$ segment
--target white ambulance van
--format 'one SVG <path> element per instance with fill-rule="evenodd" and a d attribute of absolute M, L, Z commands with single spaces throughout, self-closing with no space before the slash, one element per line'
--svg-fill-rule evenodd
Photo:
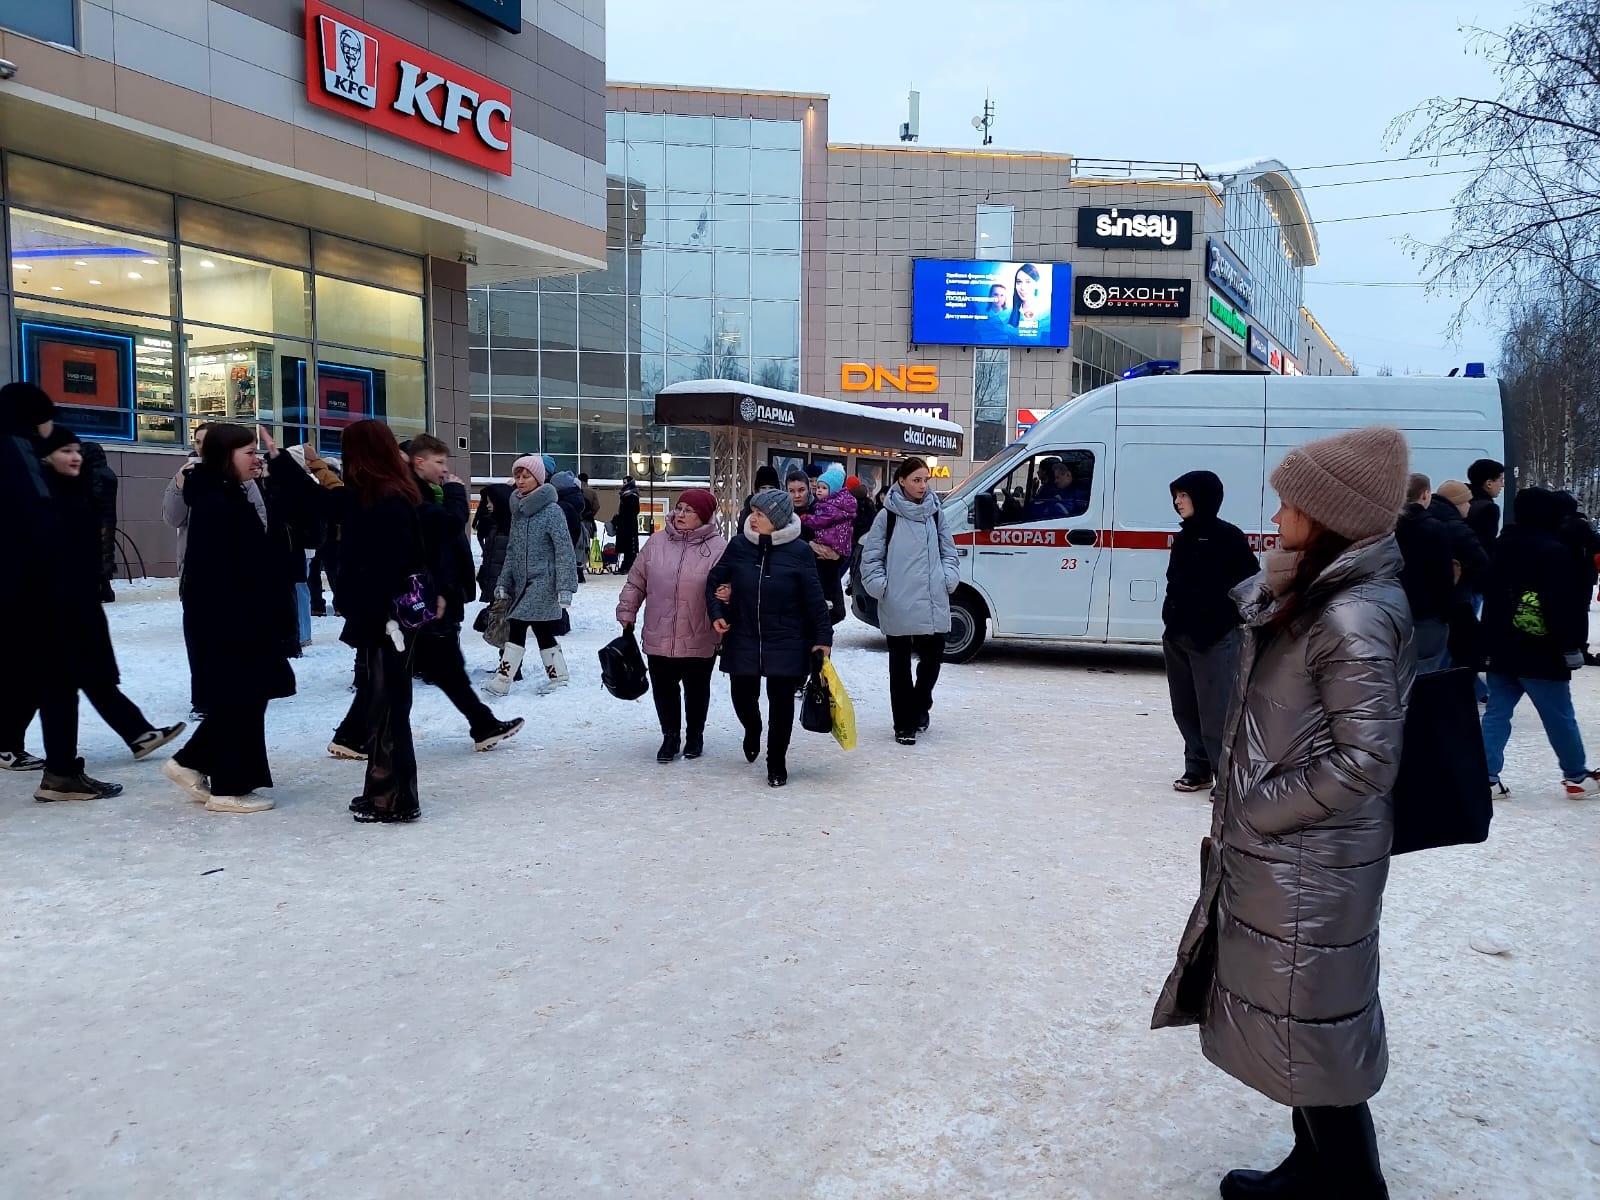
<path fill-rule="evenodd" d="M 1159 644 L 1168 550 L 1178 527 L 1168 484 L 1186 472 L 1207 468 L 1222 478 L 1226 495 L 1220 516 L 1244 529 L 1258 550 L 1274 546 L 1277 502 L 1267 478 L 1289 449 L 1305 441 L 1376 423 L 1403 429 L 1412 448 L 1412 467 L 1434 480 L 1465 479 L 1469 463 L 1481 457 L 1506 460 L 1503 392 L 1498 380 L 1483 378 L 1367 378 L 1196 373 L 1131 379 L 1090 391 L 1053 410 L 1018 441 L 973 473 L 945 498 L 941 517 L 959 547 L 961 583 L 953 596 L 948 658 L 959 663 L 975 657 L 986 637 L 1129 644 Z"/>

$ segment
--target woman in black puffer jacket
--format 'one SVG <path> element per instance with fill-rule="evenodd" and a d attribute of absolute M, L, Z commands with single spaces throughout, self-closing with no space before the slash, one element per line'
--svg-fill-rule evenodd
<path fill-rule="evenodd" d="M 482 553 L 482 563 L 478 576 L 480 598 L 484 604 L 492 603 L 494 590 L 500 577 L 510 539 L 512 514 L 511 499 L 512 489 L 509 484 L 490 484 L 482 490 L 473 523 Z"/>
<path fill-rule="evenodd" d="M 813 652 L 831 653 L 832 623 L 811 549 L 800 539 L 801 525 L 787 491 L 767 491 L 753 495 L 751 516 L 707 578 L 707 604 L 715 629 L 722 637 L 722 670 L 730 676 L 730 696 L 745 732 L 743 750 L 752 763 L 760 752 L 762 727 L 759 701 L 760 679 L 766 677 L 770 725 L 767 748 L 768 785 L 781 788 L 787 781 L 786 754 L 792 731 L 796 693 L 809 670 Z"/>

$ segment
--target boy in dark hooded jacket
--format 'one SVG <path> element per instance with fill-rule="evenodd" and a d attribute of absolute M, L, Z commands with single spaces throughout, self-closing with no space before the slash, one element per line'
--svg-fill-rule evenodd
<path fill-rule="evenodd" d="M 1184 474 L 1170 484 L 1174 508 L 1182 519 L 1181 529 L 1172 540 L 1163 613 L 1163 650 L 1174 718 L 1185 741 L 1185 772 L 1172 785 L 1183 793 L 1207 790 L 1213 785 L 1220 759 L 1223 728 L 1238 669 L 1240 615 L 1229 593 L 1236 585 L 1257 573 L 1260 566 L 1243 531 L 1219 517 L 1225 491 L 1218 475 L 1204 470 Z"/>
<path fill-rule="evenodd" d="M 1563 794 L 1576 800 L 1600 793 L 1600 771 L 1590 771 L 1569 685 L 1573 670 L 1582 666 L 1582 648 L 1587 626 L 1587 593 L 1579 591 L 1577 569 L 1570 551 L 1557 534 L 1562 518 L 1561 503 L 1553 492 L 1533 487 L 1519 490 L 1514 501 L 1515 523 L 1507 527 L 1494 544 L 1484 600 L 1483 630 L 1488 662 L 1488 706 L 1482 722 L 1491 786 L 1497 798 L 1511 794 L 1500 779 L 1514 711 L 1524 694 L 1532 700 L 1561 769 Z"/>

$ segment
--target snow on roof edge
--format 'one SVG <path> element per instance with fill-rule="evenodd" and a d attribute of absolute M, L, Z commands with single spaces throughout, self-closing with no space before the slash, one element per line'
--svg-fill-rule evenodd
<path fill-rule="evenodd" d="M 709 379 L 676 383 L 661 389 L 656 395 L 695 394 L 734 394 L 782 403 L 798 408 L 839 413 L 922 425 L 930 429 L 965 434 L 964 427 L 952 421 L 906 413 L 895 413 L 870 406 L 771 388 L 728 379 Z M 915 399 L 907 397 L 907 407 L 915 406 Z"/>

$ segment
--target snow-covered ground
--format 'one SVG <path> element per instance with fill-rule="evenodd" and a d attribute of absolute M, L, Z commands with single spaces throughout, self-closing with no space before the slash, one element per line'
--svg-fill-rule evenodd
<path fill-rule="evenodd" d="M 1288 1114 L 1205 1064 L 1192 1031 L 1149 1031 L 1149 1016 L 1195 891 L 1208 805 L 1169 790 L 1181 764 L 1158 661 L 1142 653 L 1002 647 L 943 675 L 931 734 L 914 749 L 891 742 L 879 640 L 853 619 L 841 628 L 837 664 L 856 701 L 862 745 L 847 755 L 829 738 L 796 730 L 789 788 L 774 792 L 742 758 L 724 685 L 717 683 L 706 759 L 658 767 L 650 702 L 620 703 L 599 689 L 594 652 L 613 632 L 614 578 L 583 587 L 567 643 L 573 686 L 545 699 L 523 686 L 497 708 L 529 717 L 529 730 L 489 755 L 473 755 L 462 722 L 435 690 L 419 688 L 416 715 L 425 818 L 411 826 L 356 826 L 345 811 L 362 771 L 322 752 L 347 697 L 349 657 L 331 619 L 317 621 L 317 644 L 297 666 L 301 692 L 269 712 L 278 809 L 255 816 L 210 815 L 163 781 L 159 759 L 136 765 L 85 704 L 83 747 L 92 772 L 127 783 L 123 798 L 90 804 L 34 804 L 34 777 L 0 774 L 0 1195 L 7 1197 L 810 1197 L 1211 1198 L 1225 1169 L 1276 1163 L 1290 1145 Z M 1500 805 L 1489 844 L 1397 859 L 1387 893 L 1383 986 L 1394 1064 L 1374 1109 L 1396 1198 L 1570 1199 L 1600 1194 L 1600 806 L 1555 795 L 1556 769 L 1532 711 L 1520 711 L 1506 776 L 1517 797 Z M 162 722 L 186 710 L 185 665 L 171 583 L 122 586 L 110 616 L 131 697 Z M 1582 671 L 1575 685 L 1591 751 L 1600 762 L 1600 671 Z M 1469 947 L 1486 929 L 1508 952 L 1492 957 Z M 493 651 L 469 634 L 473 667 L 488 669 Z"/>

